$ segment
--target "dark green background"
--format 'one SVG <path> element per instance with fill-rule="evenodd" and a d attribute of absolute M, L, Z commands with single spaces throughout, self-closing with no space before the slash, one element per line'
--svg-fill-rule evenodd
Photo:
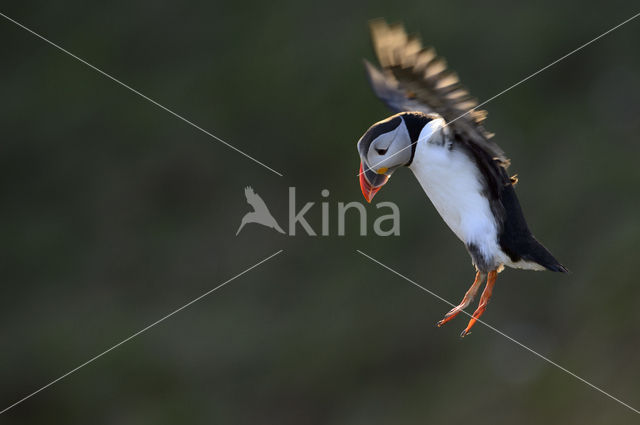
<path fill-rule="evenodd" d="M 356 221 L 350 220 L 346 237 L 288 237 L 252 224 L 235 237 L 241 216 L 248 211 L 242 188 L 253 185 L 283 226 L 286 222 L 288 186 L 297 187 L 298 202 L 321 201 L 320 190 L 328 188 L 334 235 L 337 202 L 362 200 L 358 184 L 356 141 L 369 125 L 389 114 L 366 84 L 361 58 L 372 58 L 366 21 L 379 16 L 401 21 L 444 55 L 476 97 L 483 101 L 639 11 L 632 1 L 436 2 L 419 0 L 403 2 L 171 2 L 135 1 L 2 3 L 1 11 L 285 174 L 278 177 L 5 20 L 0 18 L 0 283 L 0 409 L 8 405 L 281 248 L 284 253 L 1 416 L 1 423 L 156 424 L 442 424 L 638 423 L 638 415 L 481 325 L 464 341 L 457 336 L 468 320 L 461 318 L 439 330 L 434 325 L 450 307 L 354 252 L 359 248 L 456 304 L 471 282 L 474 272 L 463 246 L 444 225 L 409 171 L 397 172 L 375 201 L 395 201 L 402 211 L 400 238 L 357 237 Z M 640 87 L 639 18 L 490 103 L 488 126 L 512 160 L 511 171 L 521 176 L 517 190 L 533 231 L 573 273 L 568 275 L 507 270 L 500 277 L 485 321 L 635 407 L 640 409 L 640 286 L 637 279 L 640 243 L 640 139 Z M 317 204 L 308 217 L 319 230 L 320 208 Z"/>

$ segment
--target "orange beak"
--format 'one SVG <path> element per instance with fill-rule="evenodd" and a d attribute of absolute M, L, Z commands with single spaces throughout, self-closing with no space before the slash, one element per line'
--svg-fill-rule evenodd
<path fill-rule="evenodd" d="M 370 203 L 375 195 L 389 179 L 389 176 L 382 174 L 378 174 L 367 168 L 364 172 L 363 162 L 361 161 L 359 176 L 360 185 L 362 193 L 365 199 Z M 369 181 L 370 177 L 373 181 L 373 183 Z"/>

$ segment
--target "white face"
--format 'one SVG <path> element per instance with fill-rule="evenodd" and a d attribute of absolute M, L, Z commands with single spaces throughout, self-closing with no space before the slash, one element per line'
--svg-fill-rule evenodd
<path fill-rule="evenodd" d="M 422 141 L 429 143 L 435 134 L 443 134 L 439 131 L 444 127 L 444 121 L 439 117 L 418 112 L 403 112 L 390 117 L 371 126 L 360 139 L 358 143 L 358 151 L 360 155 L 361 162 L 359 175 L 361 188 L 364 196 L 369 202 L 381 187 L 386 183 L 393 172 L 401 166 L 408 166 L 412 159 L 413 151 L 412 134 L 416 143 Z M 444 137 L 437 138 L 444 142 Z"/>
<path fill-rule="evenodd" d="M 372 141 L 366 154 L 366 162 L 369 167 L 378 174 L 388 174 L 400 166 L 407 164 L 411 158 L 410 136 L 403 122 L 390 132 L 380 134 Z"/>

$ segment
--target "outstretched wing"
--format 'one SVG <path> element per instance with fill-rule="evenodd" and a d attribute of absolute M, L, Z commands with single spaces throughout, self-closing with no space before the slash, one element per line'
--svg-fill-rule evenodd
<path fill-rule="evenodd" d="M 256 193 L 254 191 L 249 185 L 245 189 L 245 196 L 247 201 L 249 205 L 251 205 L 256 213 L 259 214 L 266 212 L 270 217 L 270 214 L 266 205 L 260 196 Z"/>
<path fill-rule="evenodd" d="M 464 89 L 455 73 L 447 69 L 446 61 L 438 56 L 433 48 L 424 48 L 418 38 L 408 35 L 401 24 L 388 25 L 383 19 L 371 21 L 370 26 L 373 45 L 382 70 L 378 69 L 365 60 L 365 64 L 371 84 L 377 96 L 387 104 L 394 112 L 411 111 L 420 111 L 426 113 L 436 113 L 443 117 L 457 138 L 474 144 L 486 152 L 491 158 L 495 158 L 506 168 L 508 161 L 497 144 L 489 140 L 492 135 L 485 130 L 482 124 L 487 115 L 487 111 L 474 109 L 478 102 Z"/>
<path fill-rule="evenodd" d="M 426 113 L 437 113 L 446 120 L 454 143 L 472 156 L 483 175 L 487 180 L 491 208 L 501 222 L 500 241 L 501 248 L 515 261 L 522 259 L 535 262 L 553 271 L 567 271 L 548 251 L 533 238 L 524 218 L 513 187 L 516 181 L 515 177 L 509 178 L 506 172 L 508 161 L 497 144 L 489 140 L 492 135 L 485 130 L 482 124 L 486 117 L 486 111 L 475 110 L 477 103 L 461 85 L 456 74 L 448 70 L 444 59 L 438 57 L 433 48 L 424 48 L 418 38 L 408 36 L 401 25 L 389 25 L 383 20 L 371 21 L 371 31 L 374 48 L 382 69 L 377 69 L 365 61 L 370 81 L 377 96 L 396 112 L 409 111 L 420 111 Z"/>

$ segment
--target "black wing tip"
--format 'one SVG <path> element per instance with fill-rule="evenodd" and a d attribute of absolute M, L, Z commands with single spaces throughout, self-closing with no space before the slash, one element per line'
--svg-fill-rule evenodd
<path fill-rule="evenodd" d="M 561 273 L 570 273 L 570 271 L 556 259 L 550 251 L 548 250 L 532 236 L 530 235 L 526 250 L 528 253 L 522 256 L 525 260 L 535 262 L 549 271 Z"/>
<path fill-rule="evenodd" d="M 534 239 L 535 243 L 534 256 L 534 261 L 546 268 L 547 270 L 560 273 L 570 273 L 570 271 L 563 265 L 542 245 Z"/>
<path fill-rule="evenodd" d="M 558 272 L 567 274 L 571 273 L 566 267 L 559 263 L 556 263 L 556 264 L 548 266 L 544 266 L 549 270 L 554 272 Z"/>

